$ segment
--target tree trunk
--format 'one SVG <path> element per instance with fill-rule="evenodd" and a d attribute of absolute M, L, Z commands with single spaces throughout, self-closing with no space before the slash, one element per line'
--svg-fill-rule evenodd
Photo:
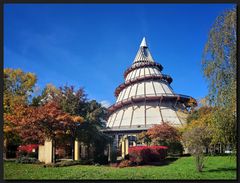
<path fill-rule="evenodd" d="M 196 154 L 196 164 L 197 170 L 198 172 L 202 172 L 203 166 L 203 157 L 200 157 L 202 156 L 198 154 L 197 156 Z"/>
<path fill-rule="evenodd" d="M 208 151 L 208 147 L 206 147 L 206 154 L 208 154 L 209 150 Z"/>

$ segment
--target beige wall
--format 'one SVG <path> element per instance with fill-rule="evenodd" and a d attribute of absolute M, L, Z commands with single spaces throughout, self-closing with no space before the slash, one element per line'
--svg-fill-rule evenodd
<path fill-rule="evenodd" d="M 38 154 L 38 160 L 41 162 L 43 162 L 47 164 L 48 163 L 52 163 L 53 161 L 53 145 L 52 140 L 45 140 L 44 145 L 39 145 Z"/>
<path fill-rule="evenodd" d="M 45 154 L 45 163 L 47 164 L 48 163 L 52 163 L 53 149 L 52 147 L 53 143 L 52 145 L 52 140 L 45 140 L 44 144 Z"/>
<path fill-rule="evenodd" d="M 38 160 L 41 162 L 45 162 L 45 152 L 44 145 L 39 145 L 38 152 Z"/>

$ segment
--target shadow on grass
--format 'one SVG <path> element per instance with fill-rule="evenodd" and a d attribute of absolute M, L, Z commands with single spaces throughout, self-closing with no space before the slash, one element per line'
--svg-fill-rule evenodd
<path fill-rule="evenodd" d="M 176 161 L 178 158 L 174 157 L 170 157 L 160 162 L 150 162 L 146 165 L 160 166 L 163 166 L 168 165 Z"/>
<path fill-rule="evenodd" d="M 216 169 L 212 169 L 205 171 L 208 172 L 214 172 L 227 171 L 235 171 L 238 169 L 234 168 L 218 168 Z"/>

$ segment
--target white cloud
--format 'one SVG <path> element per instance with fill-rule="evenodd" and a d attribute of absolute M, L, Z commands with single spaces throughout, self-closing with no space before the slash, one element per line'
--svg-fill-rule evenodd
<path fill-rule="evenodd" d="M 107 108 L 111 105 L 110 102 L 109 102 L 105 100 L 104 100 L 99 103 L 103 104 L 101 105 Z"/>

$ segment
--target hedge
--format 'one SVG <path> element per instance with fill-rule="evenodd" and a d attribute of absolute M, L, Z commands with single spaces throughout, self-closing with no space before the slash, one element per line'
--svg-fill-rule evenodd
<path fill-rule="evenodd" d="M 129 148 L 129 160 L 132 162 L 138 164 L 136 165 L 143 164 L 147 164 L 151 162 L 158 162 L 166 158 L 167 154 L 167 151 L 168 147 L 164 146 L 135 146 Z"/>

